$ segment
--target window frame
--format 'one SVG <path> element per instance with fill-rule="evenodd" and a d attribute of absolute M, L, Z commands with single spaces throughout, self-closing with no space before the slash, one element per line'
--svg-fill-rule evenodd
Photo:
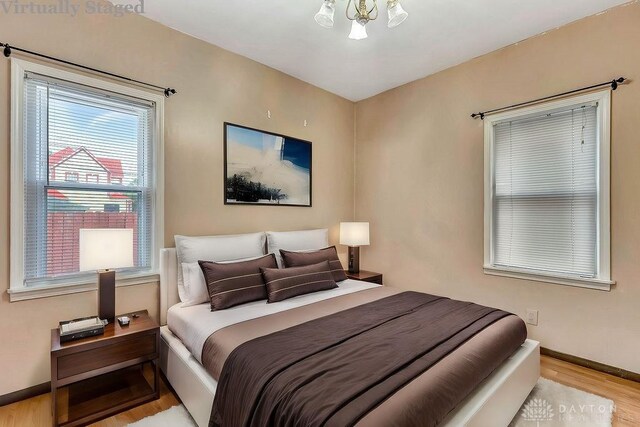
<path fill-rule="evenodd" d="M 157 282 L 159 278 L 159 252 L 164 244 L 164 96 L 121 84 L 21 59 L 11 58 L 11 122 L 10 131 L 11 137 L 10 225 L 10 286 L 8 290 L 10 302 L 97 290 L 97 277 L 95 273 L 80 274 L 70 278 L 55 278 L 42 281 L 36 286 L 24 286 L 24 172 L 23 163 L 24 143 L 23 139 L 24 95 L 24 74 L 30 72 L 58 79 L 155 103 L 155 120 L 153 156 L 153 211 L 151 268 L 141 271 L 117 274 L 116 286 L 127 286 Z"/>
<path fill-rule="evenodd" d="M 611 89 L 591 92 L 485 116 L 484 121 L 484 261 L 483 268 L 485 274 L 537 281 L 541 282 L 608 291 L 615 282 L 611 280 L 610 241 L 610 159 L 611 115 Z M 494 219 L 495 178 L 494 149 L 495 140 L 494 125 L 500 121 L 525 118 L 588 102 L 597 102 L 598 144 L 598 178 L 597 182 L 598 196 L 597 251 L 598 273 L 596 278 L 586 278 L 573 275 L 565 275 L 552 272 L 546 273 L 523 269 L 498 266 L 493 263 L 494 241 L 493 237 Z"/>

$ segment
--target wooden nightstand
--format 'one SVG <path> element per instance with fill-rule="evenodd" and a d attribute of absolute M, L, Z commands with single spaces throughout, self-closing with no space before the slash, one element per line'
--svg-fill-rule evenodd
<path fill-rule="evenodd" d="M 362 270 L 358 273 L 353 274 L 345 270 L 346 275 L 349 279 L 358 280 L 364 281 L 381 285 L 383 285 L 383 275 L 380 273 L 373 272 Z"/>
<path fill-rule="evenodd" d="M 53 426 L 76 426 L 85 425 L 110 416 L 137 405 L 159 398 L 159 325 L 144 311 L 128 314 L 131 319 L 130 325 L 121 327 L 116 320 L 105 327 L 105 334 L 60 344 L 59 329 L 51 329 L 51 378 Z M 136 313 L 139 317 L 133 318 Z"/>

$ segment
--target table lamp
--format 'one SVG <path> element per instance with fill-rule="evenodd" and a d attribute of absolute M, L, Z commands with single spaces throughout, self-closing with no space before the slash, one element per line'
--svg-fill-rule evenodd
<path fill-rule="evenodd" d="M 133 229 L 79 229 L 79 266 L 81 271 L 97 270 L 99 275 L 98 296 L 98 303 L 99 319 L 108 319 L 111 323 L 115 317 L 115 268 L 133 267 Z"/>
<path fill-rule="evenodd" d="M 366 246 L 370 244 L 369 231 L 369 222 L 342 222 L 340 225 L 340 244 L 348 246 L 348 271 L 352 274 L 356 274 L 360 272 L 359 261 L 360 256 L 359 252 L 360 246 Z"/>

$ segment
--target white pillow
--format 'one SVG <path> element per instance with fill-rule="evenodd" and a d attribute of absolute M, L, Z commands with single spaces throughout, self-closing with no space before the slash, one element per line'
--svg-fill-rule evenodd
<path fill-rule="evenodd" d="M 182 263 L 183 287 L 184 299 L 181 297 L 182 302 L 181 307 L 186 307 L 201 304 L 209 301 L 208 290 L 203 272 L 197 261 L 193 263 Z"/>
<path fill-rule="evenodd" d="M 266 236 L 264 232 L 250 234 L 196 237 L 175 235 L 175 239 L 178 262 L 178 293 L 182 302 L 191 300 L 189 293 L 184 289 L 183 270 L 183 263 L 196 263 L 200 260 L 215 262 L 241 260 L 265 255 L 265 246 Z"/>
<path fill-rule="evenodd" d="M 286 232 L 266 232 L 268 253 L 274 253 L 279 267 L 283 268 L 281 255 L 279 250 L 282 249 L 290 251 L 308 251 L 322 249 L 329 246 L 328 233 L 328 229 L 318 229 L 316 230 L 310 230 Z"/>

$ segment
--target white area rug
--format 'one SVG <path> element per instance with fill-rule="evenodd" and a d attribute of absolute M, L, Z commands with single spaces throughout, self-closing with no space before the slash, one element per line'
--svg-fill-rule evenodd
<path fill-rule="evenodd" d="M 612 414 L 615 409 L 613 401 L 542 378 L 540 378 L 537 384 L 510 425 L 510 427 L 612 427 Z"/>
<path fill-rule="evenodd" d="M 509 427 L 611 427 L 614 404 L 611 400 L 556 383 L 540 377 L 536 386 L 531 393 Z M 197 427 L 195 423 L 182 404 L 129 425 L 129 427 Z"/>
<path fill-rule="evenodd" d="M 128 427 L 197 427 L 196 423 L 191 417 L 183 405 L 178 405 L 149 417 L 147 417 L 137 422 L 128 425 Z"/>

